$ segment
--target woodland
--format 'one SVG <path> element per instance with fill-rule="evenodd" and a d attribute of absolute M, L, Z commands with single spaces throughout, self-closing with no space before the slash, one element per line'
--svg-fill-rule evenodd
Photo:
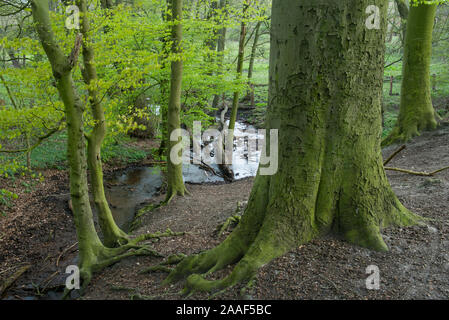
<path fill-rule="evenodd" d="M 156 300 L 167 299 L 332 300 L 449 299 L 449 3 L 443 0 L 0 0 L 0 300 Z"/>

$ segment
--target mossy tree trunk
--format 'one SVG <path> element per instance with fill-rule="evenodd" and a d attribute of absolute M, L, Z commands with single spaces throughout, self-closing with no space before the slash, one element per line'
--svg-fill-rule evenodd
<path fill-rule="evenodd" d="M 161 96 L 160 103 L 161 127 L 161 141 L 158 153 L 159 156 L 165 155 L 167 152 L 168 143 L 167 136 L 169 139 L 168 132 L 168 100 L 167 98 L 169 90 L 169 82 L 168 76 L 163 76 L 159 83 Z M 160 58 L 160 62 L 163 66 L 164 72 L 168 69 L 166 61 L 168 57 L 170 49 L 169 42 L 167 38 L 163 36 L 160 40 L 163 46 L 162 49 L 162 57 Z M 167 7 L 161 11 L 162 20 L 167 23 L 172 20 L 172 0 L 166 0 Z M 163 74 L 169 74 L 168 71 Z"/>
<path fill-rule="evenodd" d="M 58 92 L 65 108 L 68 135 L 67 142 L 67 150 L 69 169 L 70 191 L 78 242 L 80 275 L 83 282 L 83 289 L 89 283 L 93 273 L 128 256 L 140 254 L 148 254 L 147 248 L 137 247 L 137 243 L 146 239 L 146 237 L 139 237 L 118 248 L 109 248 L 105 247 L 98 236 L 94 224 L 92 210 L 90 206 L 87 173 L 87 163 L 86 144 L 83 115 L 86 107 L 78 94 L 72 76 L 72 69 L 76 66 L 80 45 L 78 35 L 74 50 L 70 56 L 66 57 L 56 41 L 51 26 L 48 0 L 33 0 L 31 4 L 33 18 L 38 36 L 50 63 Z M 135 248 L 139 250 L 126 252 Z M 82 7 L 86 8 L 84 3 Z"/>
<path fill-rule="evenodd" d="M 214 249 L 187 258 L 165 279 L 166 284 L 188 276 L 185 292 L 222 290 L 239 282 L 250 280 L 260 267 L 289 250 L 325 234 L 334 233 L 357 245 L 383 251 L 388 249 L 380 233 L 381 228 L 393 225 L 408 225 L 418 222 L 419 218 L 404 207 L 393 193 L 383 168 L 380 145 L 381 139 L 381 107 L 386 26 L 387 0 L 348 0 L 344 1 L 324 0 L 273 0 L 272 12 L 269 103 L 267 114 L 266 129 L 279 129 L 279 167 L 277 173 L 271 176 L 257 175 L 246 210 L 239 225 L 227 239 Z M 380 30 L 365 28 L 365 9 L 371 5 L 379 6 L 382 20 Z M 221 280 L 207 281 L 202 276 L 236 263 L 230 275 Z"/>
<path fill-rule="evenodd" d="M 408 17 L 404 51 L 401 94 L 400 109 L 397 123 L 388 137 L 381 144 L 388 145 L 397 142 L 406 142 L 424 130 L 434 129 L 437 125 L 436 116 L 432 103 L 431 95 L 430 68 L 432 49 L 432 35 L 437 5 L 419 4 L 420 5 L 410 7 Z"/>
<path fill-rule="evenodd" d="M 181 45 L 182 39 L 182 12 L 183 0 L 172 0 L 173 23 L 172 32 L 172 38 L 173 42 L 172 47 L 172 53 L 178 56 L 171 64 L 171 70 L 170 93 L 168 106 L 167 123 L 168 130 L 166 140 L 168 144 L 167 153 L 167 189 L 166 202 L 168 202 L 176 195 L 184 196 L 186 190 L 183 179 L 182 170 L 182 163 L 176 165 L 170 158 L 170 156 L 172 149 L 180 141 L 171 141 L 170 136 L 176 130 L 180 129 L 180 120 L 181 100 L 182 86 L 183 66 Z"/>
<path fill-rule="evenodd" d="M 88 148 L 87 158 L 91 181 L 92 190 L 94 202 L 103 236 L 103 242 L 108 247 L 114 247 L 128 242 L 128 236 L 116 224 L 105 195 L 103 179 L 103 175 L 101 153 L 101 149 L 107 130 L 105 115 L 103 105 L 98 97 L 98 93 L 95 87 L 98 79 L 94 59 L 94 52 L 91 45 L 90 34 L 90 25 L 88 17 L 83 17 L 80 22 L 80 31 L 83 37 L 82 51 L 83 59 L 83 63 L 82 74 L 85 82 L 88 86 L 89 103 L 91 107 L 92 114 L 95 124 L 91 133 L 87 136 Z M 81 0 L 77 0 L 76 5 L 80 8 L 80 12 L 87 13 L 87 9 L 85 1 Z"/>
<path fill-rule="evenodd" d="M 406 0 L 395 0 L 397 7 L 401 19 L 402 39 L 401 37 L 402 43 L 404 46 L 406 35 L 406 29 L 408 16 L 409 10 L 407 5 Z"/>

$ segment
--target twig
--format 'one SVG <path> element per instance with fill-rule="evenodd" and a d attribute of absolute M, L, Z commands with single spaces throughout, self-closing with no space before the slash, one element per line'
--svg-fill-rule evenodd
<path fill-rule="evenodd" d="M 31 267 L 31 265 L 27 265 L 18 269 L 13 275 L 6 279 L 4 283 L 0 285 L 0 298 L 6 290 L 23 274 Z"/>
<path fill-rule="evenodd" d="M 445 170 L 449 169 L 449 166 L 448 166 L 429 173 L 427 172 L 418 172 L 410 170 L 403 169 L 399 168 L 385 167 L 385 170 L 394 171 L 405 173 L 413 175 L 430 177 L 435 175 L 436 174 Z"/>
<path fill-rule="evenodd" d="M 62 251 L 60 255 L 58 257 L 56 263 L 56 267 L 60 266 L 59 265 L 59 262 L 62 256 L 78 244 L 78 242 L 75 242 L 74 244 Z"/>
<path fill-rule="evenodd" d="M 401 57 L 400 59 L 391 63 L 389 63 L 389 64 L 384 66 L 384 68 L 387 68 L 403 60 L 402 59 Z"/>
<path fill-rule="evenodd" d="M 388 164 L 392 159 L 402 151 L 405 149 L 406 149 L 406 145 L 404 145 L 402 146 L 391 155 L 390 156 L 387 160 L 386 159 L 383 165 L 384 165 L 384 166 Z"/>

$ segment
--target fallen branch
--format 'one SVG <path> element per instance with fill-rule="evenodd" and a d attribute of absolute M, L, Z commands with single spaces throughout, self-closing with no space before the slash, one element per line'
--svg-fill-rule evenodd
<path fill-rule="evenodd" d="M 436 174 L 445 170 L 449 169 L 449 166 L 448 166 L 429 173 L 427 172 L 418 172 L 410 170 L 403 169 L 399 168 L 385 167 L 385 170 L 394 171 L 405 173 L 413 175 L 430 177 L 435 175 Z"/>
<path fill-rule="evenodd" d="M 59 262 L 62 256 L 78 244 L 78 242 L 75 242 L 74 244 L 62 251 L 60 255 L 58 257 L 56 263 L 56 267 L 60 266 L 59 265 Z"/>
<path fill-rule="evenodd" d="M 32 266 L 30 265 L 25 265 L 17 270 L 15 273 L 4 281 L 3 284 L 0 284 L 0 298 L 6 290 L 23 274 Z"/>
<path fill-rule="evenodd" d="M 383 165 L 385 166 L 397 155 L 402 151 L 405 149 L 406 149 L 406 145 L 404 145 L 402 146 L 391 155 L 390 154 L 390 158 L 389 156 L 387 160 L 386 159 Z"/>

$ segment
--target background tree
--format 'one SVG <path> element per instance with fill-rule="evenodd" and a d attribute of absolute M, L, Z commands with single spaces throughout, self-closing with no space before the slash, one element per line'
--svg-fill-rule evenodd
<path fill-rule="evenodd" d="M 181 100 L 182 86 L 183 66 L 182 57 L 178 57 L 176 60 L 172 61 L 171 68 L 170 93 L 168 108 L 168 134 L 167 139 L 169 146 L 167 149 L 168 154 L 167 157 L 167 175 L 168 189 L 166 195 L 166 202 L 168 202 L 176 195 L 184 196 L 186 189 L 183 181 L 182 170 L 182 163 L 175 164 L 171 156 L 172 150 L 179 141 L 172 141 L 170 137 L 173 132 L 180 129 L 180 120 Z M 178 55 L 182 52 L 182 14 L 183 0 L 172 0 L 172 6 L 173 23 L 172 32 L 172 53 Z M 182 149 L 181 151 L 179 156 L 182 156 Z"/>
<path fill-rule="evenodd" d="M 68 130 L 68 155 L 71 197 L 78 241 L 80 274 L 84 289 L 90 281 L 93 273 L 126 257 L 143 254 L 155 254 L 150 250 L 144 247 L 138 247 L 137 243 L 146 239 L 147 235 L 134 239 L 126 244 L 117 248 L 109 248 L 103 245 L 95 229 L 89 198 L 87 175 L 87 166 L 86 143 L 84 125 L 84 116 L 85 106 L 76 89 L 72 76 L 73 69 L 77 64 L 78 56 L 82 47 L 84 59 L 85 77 L 90 86 L 95 79 L 95 70 L 93 66 L 93 52 L 88 42 L 90 38 L 88 34 L 89 30 L 87 5 L 84 0 L 76 1 L 82 15 L 80 32 L 77 36 L 74 47 L 70 55 L 66 56 L 56 41 L 51 25 L 48 0 L 36 0 L 31 3 L 33 17 L 40 40 L 51 65 L 58 92 L 64 104 Z M 96 136 L 90 136 L 89 140 L 96 143 L 94 148 L 96 153 L 104 130 L 100 122 L 92 134 L 99 134 L 99 139 L 93 140 Z M 100 110 L 94 91 L 90 90 L 90 100 L 96 113 Z M 96 162 L 94 170 L 100 170 Z M 92 177 L 98 179 L 101 175 Z M 83 37 L 86 42 L 82 45 Z M 101 114 L 98 119 L 101 122 Z M 99 152 L 94 155 L 99 156 Z"/>
<path fill-rule="evenodd" d="M 412 3 L 408 17 L 404 49 L 400 109 L 397 123 L 387 138 L 383 140 L 383 145 L 387 145 L 399 141 L 407 141 L 418 134 L 423 130 L 434 129 L 437 125 L 436 114 L 432 104 L 431 93 L 430 72 L 430 68 L 432 52 L 432 36 L 437 4 L 419 3 L 420 4 Z"/>

